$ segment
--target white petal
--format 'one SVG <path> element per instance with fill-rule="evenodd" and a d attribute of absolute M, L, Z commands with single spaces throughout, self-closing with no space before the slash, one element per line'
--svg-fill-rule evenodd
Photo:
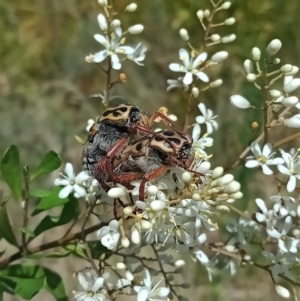
<path fill-rule="evenodd" d="M 203 72 L 200 71 L 194 74 L 198 77 L 198 78 L 204 82 L 209 82 L 209 79 L 207 75 Z"/>
<path fill-rule="evenodd" d="M 264 201 L 262 199 L 258 198 L 256 198 L 255 201 L 257 205 L 263 213 L 266 213 L 268 210 L 266 206 Z"/>
<path fill-rule="evenodd" d="M 142 287 L 139 291 L 137 297 L 137 301 L 145 301 L 147 300 L 149 295 L 149 291 L 147 287 Z"/>
<path fill-rule="evenodd" d="M 94 293 L 98 291 L 99 289 L 103 287 L 104 282 L 104 278 L 103 277 L 99 277 L 94 283 L 92 289 L 92 290 Z"/>
<path fill-rule="evenodd" d="M 94 39 L 106 48 L 108 48 L 109 44 L 110 45 L 106 38 L 103 36 L 99 34 L 95 34 L 94 37 Z"/>
<path fill-rule="evenodd" d="M 203 243 L 207 240 L 207 235 L 204 233 L 202 233 L 197 239 L 198 243 L 202 244 Z"/>
<path fill-rule="evenodd" d="M 284 160 L 281 158 L 276 158 L 268 160 L 267 160 L 266 164 L 269 165 L 273 165 L 284 164 Z"/>
<path fill-rule="evenodd" d="M 86 195 L 86 191 L 85 188 L 84 188 L 81 186 L 77 184 L 75 184 L 74 187 L 75 192 L 81 197 L 85 196 Z"/>
<path fill-rule="evenodd" d="M 90 177 L 86 171 L 83 171 L 81 172 L 77 175 L 75 179 L 76 183 L 82 183 L 84 181 L 88 180 Z"/>
<path fill-rule="evenodd" d="M 272 175 L 273 173 L 273 172 L 266 164 L 262 164 L 262 170 L 264 174 L 268 175 Z"/>
<path fill-rule="evenodd" d="M 270 143 L 266 143 L 268 144 L 265 144 L 262 151 L 262 155 L 263 155 L 267 158 L 268 158 L 272 151 L 272 145 Z"/>
<path fill-rule="evenodd" d="M 199 109 L 203 116 L 206 116 L 207 114 L 206 110 L 206 106 L 202 103 L 201 102 L 198 106 Z"/>
<path fill-rule="evenodd" d="M 148 269 L 145 269 L 144 274 L 145 272 L 144 284 L 149 288 L 151 288 L 151 282 L 152 284 L 151 277 L 150 273 Z"/>
<path fill-rule="evenodd" d="M 182 60 L 185 67 L 186 68 L 187 68 L 190 62 L 189 54 L 187 50 L 182 48 L 179 51 L 179 59 Z"/>
<path fill-rule="evenodd" d="M 187 72 L 184 77 L 183 79 L 183 83 L 186 85 L 188 85 L 192 83 L 193 79 L 193 74 L 191 72 Z"/>
<path fill-rule="evenodd" d="M 115 54 L 114 53 L 111 57 L 112 68 L 116 70 L 120 70 L 121 68 L 121 64 L 119 59 L 117 55 Z"/>
<path fill-rule="evenodd" d="M 261 150 L 259 144 L 256 142 L 252 142 L 250 147 L 253 154 L 257 157 L 261 155 Z"/>
<path fill-rule="evenodd" d="M 81 285 L 82 286 L 84 290 L 88 290 L 88 283 L 85 278 L 83 274 L 82 273 L 78 273 L 78 280 Z"/>
<path fill-rule="evenodd" d="M 206 120 L 204 116 L 197 116 L 196 119 L 195 119 L 198 124 L 202 124 L 205 123 Z"/>
<path fill-rule="evenodd" d="M 70 163 L 66 163 L 65 172 L 67 176 L 70 180 L 74 180 L 75 179 L 75 175 L 72 164 Z"/>
<path fill-rule="evenodd" d="M 181 65 L 177 63 L 172 63 L 169 65 L 169 69 L 174 72 L 180 72 L 184 71 L 182 69 L 182 65 Z"/>
<path fill-rule="evenodd" d="M 104 51 L 101 51 L 97 53 L 93 56 L 93 59 L 95 63 L 99 63 L 103 61 L 108 55 L 108 51 L 106 50 L 102 50 Z"/>
<path fill-rule="evenodd" d="M 69 185 L 65 187 L 60 191 L 59 196 L 60 198 L 64 198 L 68 197 L 71 192 L 73 191 L 73 186 L 71 185 Z"/>
<path fill-rule="evenodd" d="M 285 175 L 290 175 L 290 173 L 289 169 L 282 165 L 278 165 L 277 167 L 280 172 L 281 173 Z"/>
<path fill-rule="evenodd" d="M 207 53 L 202 53 L 199 55 L 198 56 L 193 63 L 193 68 L 196 68 L 207 59 Z"/>
<path fill-rule="evenodd" d="M 271 237 L 279 239 L 281 237 L 281 233 L 276 230 L 276 229 L 272 227 L 273 228 L 267 227 L 266 230 L 269 236 L 271 236 Z"/>
<path fill-rule="evenodd" d="M 133 48 L 129 46 L 121 46 L 116 49 L 116 53 L 120 53 L 125 54 L 127 55 L 135 53 L 134 52 L 134 48 Z"/>
<path fill-rule="evenodd" d="M 255 216 L 256 216 L 257 221 L 262 223 L 263 222 L 266 220 L 264 214 L 257 212 Z"/>
<path fill-rule="evenodd" d="M 159 288 L 159 291 L 158 296 L 163 297 L 167 297 L 169 295 L 170 291 L 170 289 L 166 287 L 163 287 Z"/>
<path fill-rule="evenodd" d="M 255 160 L 250 160 L 246 162 L 245 166 L 248 168 L 253 168 L 257 167 L 261 165 L 259 161 Z"/>
<path fill-rule="evenodd" d="M 117 220 L 111 220 L 109 224 L 110 229 L 117 231 L 119 227 L 119 224 Z"/>
<path fill-rule="evenodd" d="M 209 134 L 213 133 L 214 128 L 213 127 L 211 123 L 206 122 L 207 129 L 207 133 Z"/>
<path fill-rule="evenodd" d="M 61 178 L 57 178 L 56 180 L 55 178 L 54 185 L 57 186 L 66 186 L 70 184 L 70 181 L 67 179 Z"/>
<path fill-rule="evenodd" d="M 291 176 L 286 187 L 287 191 L 290 192 L 294 191 L 296 186 L 296 178 L 295 176 Z"/>
<path fill-rule="evenodd" d="M 201 126 L 200 128 L 199 124 L 196 124 L 193 129 L 192 136 L 193 140 L 198 140 L 200 136 L 201 132 Z"/>
<path fill-rule="evenodd" d="M 198 260 L 203 264 L 205 264 L 209 262 L 209 260 L 207 256 L 203 251 L 199 250 L 198 250 L 193 254 L 195 254 Z"/>

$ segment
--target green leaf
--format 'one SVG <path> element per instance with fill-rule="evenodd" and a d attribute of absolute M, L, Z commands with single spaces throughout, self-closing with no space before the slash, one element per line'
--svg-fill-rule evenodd
<path fill-rule="evenodd" d="M 51 190 L 51 194 L 43 197 L 38 205 L 32 214 L 32 216 L 33 216 L 43 211 L 48 210 L 55 207 L 64 205 L 66 203 L 71 199 L 67 198 L 62 199 L 59 197 L 59 193 L 62 188 L 60 187 L 55 187 Z"/>
<path fill-rule="evenodd" d="M 88 241 L 88 245 L 91 251 L 92 257 L 95 259 L 99 259 L 102 254 L 105 253 L 105 257 L 107 260 L 110 255 L 111 257 L 111 254 L 109 250 L 104 246 L 101 244 L 100 240 L 97 240 L 93 241 Z M 86 254 L 86 251 L 85 252 Z"/>
<path fill-rule="evenodd" d="M 67 250 L 69 251 L 74 255 L 79 257 L 82 258 L 88 259 L 88 257 L 86 253 L 84 248 L 85 248 L 83 244 L 81 243 L 75 243 L 73 244 L 68 244 L 66 247 Z"/>
<path fill-rule="evenodd" d="M 37 265 L 17 264 L 9 266 L 4 270 L 0 270 L 0 295 L 1 291 L 5 291 L 11 294 L 17 294 L 26 300 L 30 300 L 43 288 L 50 292 L 57 301 L 67 301 L 68 299 L 65 287 L 60 276 L 56 273 L 46 268 Z"/>
<path fill-rule="evenodd" d="M 0 166 L 3 177 L 6 182 L 10 188 L 12 192 L 18 201 L 22 200 L 21 174 L 20 160 L 19 155 L 19 151 L 17 147 L 13 145 L 8 149 L 7 149 L 2 159 Z"/>
<path fill-rule="evenodd" d="M 31 300 L 43 287 L 45 283 L 45 275 L 42 267 L 35 265 L 26 265 L 19 264 L 8 266 L 5 270 L 1 270 L 0 273 L 2 280 L 8 287 L 21 297 L 26 300 Z"/>
<path fill-rule="evenodd" d="M 7 213 L 6 206 L 7 200 L 0 205 L 0 239 L 2 238 L 6 239 L 6 241 L 13 245 L 18 247 L 18 243 L 15 236 L 11 226 L 9 218 Z"/>
<path fill-rule="evenodd" d="M 34 231 L 35 236 L 39 235 L 45 231 L 55 227 L 63 225 L 68 223 L 69 222 L 78 215 L 78 200 L 74 197 L 71 195 L 69 195 L 69 201 L 63 207 L 62 211 L 60 215 L 56 217 L 48 215 L 40 222 Z M 32 240 L 30 237 L 29 241 Z"/>
<path fill-rule="evenodd" d="M 30 237 L 35 237 L 35 235 L 33 231 L 28 228 L 24 227 L 21 227 L 20 230 L 24 233 Z"/>
<path fill-rule="evenodd" d="M 61 159 L 58 154 L 53 151 L 49 151 L 44 157 L 41 161 L 39 165 L 35 171 L 31 174 L 31 180 L 42 175 L 47 174 L 57 169 L 61 166 Z"/>
<path fill-rule="evenodd" d="M 49 190 L 35 189 L 37 190 L 30 190 L 29 193 L 31 196 L 38 197 L 42 197 L 49 196 L 51 193 L 51 191 Z"/>
<path fill-rule="evenodd" d="M 68 301 L 68 298 L 66 290 L 64 284 L 60 275 L 56 273 L 49 269 L 45 268 L 44 267 L 44 271 L 46 278 L 46 280 L 45 289 L 51 293 L 56 300 L 59 301 Z"/>

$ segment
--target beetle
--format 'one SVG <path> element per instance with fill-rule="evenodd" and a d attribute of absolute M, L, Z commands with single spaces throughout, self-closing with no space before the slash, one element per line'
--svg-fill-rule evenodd
<path fill-rule="evenodd" d="M 110 107 L 103 112 L 103 114 L 97 117 L 96 121 L 92 126 L 89 132 L 83 151 L 81 159 L 83 168 L 91 176 L 97 179 L 101 185 L 106 191 L 110 187 L 105 183 L 110 174 L 106 170 L 110 170 L 109 163 L 113 157 L 119 154 L 136 135 L 144 135 L 153 133 L 151 126 L 154 121 L 159 116 L 167 126 L 171 128 L 173 127 L 168 118 L 160 112 L 155 112 L 149 116 L 134 105 L 121 104 L 113 107 Z"/>
<path fill-rule="evenodd" d="M 180 167 L 191 172 L 196 173 L 189 169 L 194 159 L 194 151 L 192 147 L 193 139 L 189 135 L 178 130 L 174 130 L 166 129 L 140 138 L 126 146 L 121 155 L 117 156 L 112 160 L 112 164 L 114 177 L 109 179 L 130 188 L 130 182 L 137 180 L 142 180 L 139 189 L 139 199 L 144 200 L 145 196 L 145 188 L 146 182 L 156 179 L 165 173 L 169 167 Z"/>

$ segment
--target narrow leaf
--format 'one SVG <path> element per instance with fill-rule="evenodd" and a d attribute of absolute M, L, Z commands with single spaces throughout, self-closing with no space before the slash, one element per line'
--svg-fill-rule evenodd
<path fill-rule="evenodd" d="M 0 206 L 0 239 L 2 238 L 6 239 L 6 241 L 15 246 L 18 246 L 18 243 L 15 236 L 11 226 L 9 218 L 7 212 L 6 207 L 6 203 L 8 202 L 3 202 Z"/>
<path fill-rule="evenodd" d="M 24 227 L 21 227 L 20 230 L 24 233 L 30 237 L 35 237 L 35 235 L 33 231 L 28 228 Z"/>
<path fill-rule="evenodd" d="M 54 298 L 58 301 L 68 301 L 68 297 L 67 294 L 64 284 L 60 275 L 49 269 L 45 268 L 44 267 L 44 271 L 46 278 L 45 289 L 50 293 L 52 294 Z"/>
<path fill-rule="evenodd" d="M 7 149 L 2 159 L 0 166 L 3 177 L 6 182 L 10 188 L 12 192 L 18 201 L 22 200 L 21 174 L 20 160 L 19 155 L 19 151 L 17 147 L 13 145 L 8 149 Z"/>
<path fill-rule="evenodd" d="M 61 164 L 61 159 L 58 154 L 53 151 L 49 151 L 44 157 L 41 161 L 39 165 L 36 170 L 32 173 L 31 178 L 31 180 L 42 175 L 48 174 L 49 173 L 59 168 Z"/>
<path fill-rule="evenodd" d="M 51 191 L 49 190 L 45 190 L 37 189 L 35 190 L 30 190 L 29 193 L 31 196 L 38 197 L 43 197 L 47 196 L 51 194 Z"/>

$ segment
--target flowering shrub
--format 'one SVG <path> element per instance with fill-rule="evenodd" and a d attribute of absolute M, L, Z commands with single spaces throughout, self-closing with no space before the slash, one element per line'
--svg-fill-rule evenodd
<path fill-rule="evenodd" d="M 188 290 L 182 297 L 177 288 L 189 289 L 189 285 L 173 275 L 184 273 L 186 261 L 191 260 L 198 262 L 206 269 L 208 279 L 212 280 L 219 269 L 228 267 L 231 275 L 236 274 L 238 266 L 254 266 L 271 277 L 277 293 L 284 298 L 288 298 L 292 292 L 296 296 L 300 286 L 299 271 L 300 232 L 299 228 L 300 208 L 299 201 L 300 159 L 297 148 L 286 149 L 286 144 L 300 139 L 299 129 L 292 133 L 289 128 L 300 129 L 300 104 L 295 92 L 300 86 L 300 78 L 296 78 L 299 67 L 283 63 L 276 56 L 282 46 L 281 40 L 273 39 L 264 51 L 254 46 L 251 58 L 244 61 L 245 79 L 261 92 L 260 106 L 256 106 L 241 95 L 230 96 L 230 103 L 237 109 L 259 110 L 263 116 L 263 130 L 229 167 L 214 166 L 214 159 L 208 149 L 215 143 L 210 134 L 218 130 L 218 117 L 199 100 L 199 113 L 194 122 L 190 120 L 191 102 L 201 98 L 201 94 L 210 89 L 221 88 L 223 81 L 217 78 L 210 79 L 209 70 L 221 64 L 230 55 L 224 50 L 216 52 L 212 50 L 215 45 L 231 43 L 237 38 L 233 32 L 221 37 L 217 32 L 217 27 L 234 25 L 236 19 L 228 15 L 225 20 L 217 21 L 219 11 L 227 12 L 231 3 L 220 0 L 216 3 L 211 1 L 212 9 L 198 10 L 196 16 L 205 35 L 200 47 L 192 44 L 187 30 L 182 28 L 178 33 L 186 46 L 179 49 L 179 60 L 169 64 L 169 69 L 174 72 L 174 79 L 167 79 L 167 92 L 174 90 L 184 92 L 187 108 L 183 132 L 192 132 L 194 159 L 188 170 L 172 166 L 162 176 L 146 183 L 146 197 L 143 201 L 139 196 L 141 181 L 132 181 L 130 190 L 119 183 L 109 183 L 111 189 L 103 189 L 97 180 L 85 171 L 81 171 L 76 175 L 71 163 L 66 163 L 64 173 L 60 173 L 51 190 L 31 190 L 30 185 L 35 179 L 59 169 L 62 163 L 59 155 L 52 151 L 46 154 L 36 169 L 30 171 L 27 165 L 21 170 L 18 148 L 13 145 L 5 153 L 1 162 L 2 174 L 14 197 L 23 207 L 23 224 L 20 229 L 21 241 L 16 238 L 6 207 L 8 197 L 0 206 L 0 237 L 19 250 L 9 255 L 1 248 L 0 255 L 7 255 L 0 262 L 0 292 L 19 295 L 28 301 L 43 288 L 49 291 L 56 300 L 68 300 L 62 278 L 55 272 L 37 263 L 13 263 L 19 259 L 35 259 L 38 252 L 43 257 L 63 258 L 72 255 L 86 260 L 88 264 L 73 272 L 82 287 L 82 292 L 74 292 L 75 301 L 89 301 L 118 300 L 122 294 L 133 296 L 138 301 L 172 300 L 193 300 Z M 111 91 L 115 85 L 125 83 L 126 73 L 119 73 L 117 81 L 112 81 L 112 73 L 122 69 L 122 61 L 130 60 L 142 67 L 147 53 L 147 47 L 141 43 L 129 47 L 134 35 L 142 33 L 144 26 L 139 24 L 123 29 L 121 20 L 114 18 L 122 14 L 114 10 L 114 1 L 98 0 L 102 12 L 97 17 L 101 33 L 94 35 L 95 40 L 101 44 L 99 52 L 86 56 L 86 62 L 100 64 L 107 77 L 106 89 L 96 96 L 101 97 L 104 108 L 109 108 L 112 98 Z M 234 203 L 243 202 L 243 188 L 233 175 L 235 168 L 243 164 L 247 168 L 259 168 L 265 176 L 271 177 L 277 192 L 266 201 L 258 197 L 252 200 L 252 213 L 240 211 Z M 50 242 L 33 247 L 30 243 L 45 231 L 71 222 L 64 235 L 55 238 Z M 46 215 L 32 228 L 28 221 L 42 212 Z M 273 142 L 273 129 L 282 126 L 282 138 Z M 138 4 L 130 3 L 123 13 L 131 13 L 136 11 Z M 214 241 L 209 233 L 221 231 L 223 239 Z M 47 211 L 57 207 L 63 207 L 58 216 L 53 216 Z M 92 215 L 99 219 L 99 223 L 87 226 Z M 60 252 L 44 252 L 60 246 Z M 252 128 L 254 132 L 258 131 L 258 124 L 254 121 Z M 90 130 L 94 122 L 89 120 L 86 130 Z M 158 108 L 159 113 L 167 115 L 165 108 Z M 253 251 L 255 246 L 260 246 L 259 255 Z M 168 114 L 169 120 L 176 120 L 176 116 Z M 77 137 L 78 142 L 86 143 L 81 138 Z M 94 234 L 93 240 L 86 236 Z"/>

